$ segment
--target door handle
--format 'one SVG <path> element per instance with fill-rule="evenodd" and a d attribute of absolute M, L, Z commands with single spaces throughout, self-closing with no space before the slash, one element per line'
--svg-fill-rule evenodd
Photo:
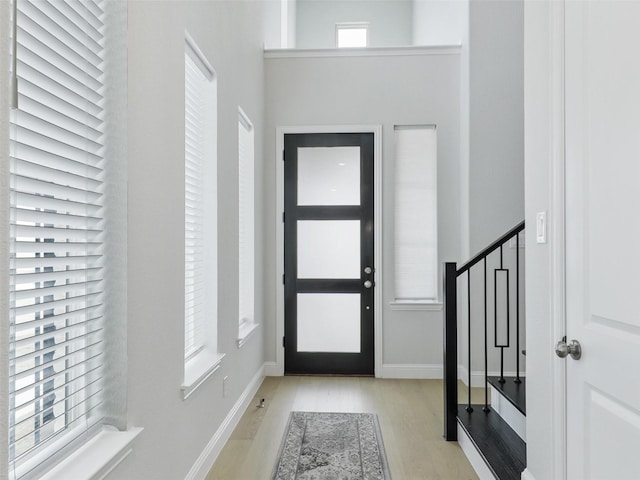
<path fill-rule="evenodd" d="M 565 358 L 569 355 L 575 360 L 580 360 L 582 353 L 581 344 L 575 339 L 568 344 L 566 342 L 566 337 L 565 337 L 557 343 L 555 349 L 556 355 L 561 358 Z"/>
<path fill-rule="evenodd" d="M 364 285 L 364 287 L 368 289 L 372 288 L 373 284 L 374 283 L 369 280 L 366 280 L 363 285 Z"/>

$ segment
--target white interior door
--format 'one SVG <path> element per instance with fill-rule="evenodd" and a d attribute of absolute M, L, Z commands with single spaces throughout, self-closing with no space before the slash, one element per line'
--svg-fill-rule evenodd
<path fill-rule="evenodd" d="M 567 478 L 576 480 L 599 479 L 640 480 L 640 257 L 640 1 L 568 1 L 565 8 L 566 156 L 566 268 L 567 340 L 578 339 L 584 351 L 580 360 L 567 359 Z"/>

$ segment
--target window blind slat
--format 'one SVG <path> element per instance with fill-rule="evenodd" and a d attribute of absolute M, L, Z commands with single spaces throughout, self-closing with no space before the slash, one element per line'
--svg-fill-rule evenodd
<path fill-rule="evenodd" d="M 18 79 L 22 78 L 23 74 L 29 73 L 21 68 L 24 66 L 30 67 L 31 75 L 25 77 L 30 79 L 35 84 L 46 88 L 46 85 L 54 83 L 63 86 L 64 89 L 68 90 L 67 95 L 75 92 L 75 97 L 84 98 L 90 102 L 88 107 L 89 111 L 94 110 L 98 110 L 102 99 L 99 93 L 89 88 L 81 81 L 91 76 L 85 75 L 74 76 L 77 72 L 75 71 L 67 72 L 59 66 L 57 67 L 39 54 L 39 52 L 31 50 L 28 45 L 18 43 L 17 49 L 18 51 Z"/>
<path fill-rule="evenodd" d="M 20 337 L 24 337 L 26 333 L 30 333 L 35 329 L 41 328 L 47 326 L 52 326 L 56 328 L 63 328 L 69 322 L 73 322 L 84 321 L 88 324 L 94 323 L 102 320 L 102 314 L 103 304 L 99 302 L 94 302 L 94 304 L 79 308 L 69 309 L 62 312 L 38 319 L 14 324 L 13 331 L 16 338 Z"/>
<path fill-rule="evenodd" d="M 63 299 L 60 299 L 44 303 L 27 305 L 15 308 L 17 318 L 33 314 L 37 314 L 36 318 L 40 318 L 47 317 L 52 314 L 63 314 L 65 309 L 75 309 L 86 308 L 97 305 L 100 301 L 102 292 L 92 292 Z"/>
<path fill-rule="evenodd" d="M 86 391 L 75 392 L 65 397 L 65 391 L 66 385 L 58 387 L 48 392 L 48 395 L 54 396 L 57 400 L 52 403 L 49 408 L 55 409 L 57 407 L 61 407 L 63 403 L 70 401 L 75 405 L 81 406 L 91 401 L 95 397 L 103 392 L 102 385 L 104 381 L 100 378 L 87 383 L 85 387 Z M 35 411 L 34 404 L 39 401 L 37 398 L 28 401 L 16 407 L 16 410 L 24 410 L 29 409 L 29 413 L 25 415 L 20 415 L 21 420 L 12 425 L 17 430 L 21 430 L 21 426 L 25 425 L 28 422 L 33 420 L 43 413 L 28 414 Z M 18 437 L 15 442 L 20 441 L 23 437 Z M 25 437 L 31 434 L 33 432 L 28 432 Z"/>
<path fill-rule="evenodd" d="M 21 127 L 18 134 L 15 138 L 18 150 L 18 157 L 24 154 L 21 150 L 23 148 L 28 149 L 29 153 L 35 156 L 42 156 L 45 161 L 48 156 L 51 161 L 64 162 L 70 165 L 69 169 L 73 168 L 73 162 L 82 164 L 86 169 L 90 169 L 92 166 L 90 162 L 98 163 L 102 161 L 102 157 L 99 152 L 100 148 L 95 148 L 95 152 L 88 149 L 83 149 L 66 142 L 65 140 L 75 141 L 58 128 L 45 125 L 35 126 L 38 130 L 34 130 L 32 125 L 28 126 L 23 123 L 20 115 L 18 120 L 14 125 Z M 52 134 L 51 130 L 59 130 Z M 91 142 L 87 146 L 92 148 Z M 81 135 L 82 131 L 77 133 Z"/>
<path fill-rule="evenodd" d="M 104 75 L 101 67 L 102 61 L 94 55 L 86 55 L 90 52 L 81 42 L 70 39 L 72 41 L 61 40 L 43 26 L 38 25 L 33 19 L 26 17 L 21 17 L 18 24 L 18 33 L 21 44 L 42 58 L 55 58 L 57 67 L 72 75 L 76 74 L 90 86 L 95 89 L 99 89 L 103 86 L 99 80 Z"/>
<path fill-rule="evenodd" d="M 56 110 L 60 105 L 49 106 L 42 102 L 56 102 L 56 97 L 52 95 L 37 95 L 41 92 L 34 92 L 35 96 L 20 95 L 19 100 L 21 111 L 24 116 L 28 115 L 32 117 L 32 122 L 36 122 L 46 125 L 54 125 L 62 131 L 67 131 L 73 138 L 79 130 L 85 134 L 84 140 L 94 144 L 97 151 L 102 147 L 102 139 L 103 133 L 89 125 L 87 121 L 88 115 L 78 115 L 78 111 L 62 111 Z M 75 114 L 77 118 L 71 116 Z"/>
<path fill-rule="evenodd" d="M 23 150 L 20 157 L 13 157 L 15 160 L 15 168 L 17 182 L 14 190 L 29 193 L 38 193 L 27 188 L 23 188 L 19 182 L 21 177 L 25 177 L 46 183 L 51 186 L 51 190 L 61 192 L 57 197 L 67 198 L 63 195 L 69 195 L 69 199 L 74 199 L 75 194 L 79 192 L 92 192 L 95 196 L 100 192 L 102 184 L 101 180 L 91 177 L 87 177 L 77 173 L 69 172 L 65 167 L 73 161 L 64 158 L 51 155 L 42 155 L 40 150 L 28 147 Z M 55 165 L 56 160 L 60 162 L 59 168 L 49 165 L 53 163 Z M 33 161 L 27 161 L 24 157 L 30 157 Z M 40 158 L 43 163 L 37 163 Z M 82 202 L 84 196 L 78 200 Z M 42 183 L 38 186 L 42 188 Z M 88 167 L 87 170 L 92 171 Z"/>
<path fill-rule="evenodd" d="M 93 205 L 96 205 L 102 197 L 102 193 L 80 187 L 73 187 L 66 185 L 59 185 L 53 182 L 43 179 L 36 178 L 14 173 L 13 177 L 15 186 L 14 192 L 37 195 L 40 192 L 46 191 L 49 198 L 41 195 L 42 201 L 42 208 L 47 210 L 49 200 L 53 201 L 68 200 L 72 202 L 80 203 L 85 199 Z"/>
<path fill-rule="evenodd" d="M 18 306 L 14 307 L 15 316 L 27 315 L 33 313 L 40 313 L 46 311 L 54 310 L 57 308 L 64 308 L 76 306 L 78 305 L 87 306 L 94 302 L 98 303 L 98 298 L 102 292 L 89 292 L 82 295 L 77 295 L 44 303 L 30 304 L 23 306 Z"/>
<path fill-rule="evenodd" d="M 36 381 L 14 391 L 9 392 L 17 397 L 25 393 L 27 393 L 35 387 L 39 387 L 48 382 L 59 380 L 63 383 L 68 384 L 102 368 L 102 364 L 94 361 L 99 358 L 104 354 L 100 352 L 85 359 L 79 362 L 74 363 L 72 367 L 62 368 L 54 374 L 43 379 Z"/>
<path fill-rule="evenodd" d="M 37 350 L 20 356 L 11 366 L 17 369 L 14 377 L 18 385 L 23 380 L 29 381 L 41 375 L 45 377 L 50 369 L 58 369 L 61 364 L 64 367 L 71 358 L 80 355 L 85 355 L 86 353 L 102 347 L 103 338 L 101 336 L 103 332 L 101 331 L 90 332 L 83 335 L 77 335 L 70 339 L 57 342 L 52 346 L 47 346 L 44 344 L 43 348 Z M 41 341 L 36 338 L 35 341 Z"/>
<path fill-rule="evenodd" d="M 104 44 L 103 28 L 104 24 L 102 19 L 104 12 L 99 8 L 100 13 L 97 17 L 90 9 L 83 6 L 93 4 L 94 8 L 98 6 L 97 2 L 85 2 L 82 0 L 66 0 L 56 4 L 56 7 L 82 31 L 90 36 L 99 44 Z"/>
<path fill-rule="evenodd" d="M 68 255 L 72 256 L 87 255 L 96 255 L 101 253 L 101 242 L 87 242 L 83 243 L 77 242 L 61 242 L 57 243 L 41 242 L 29 242 L 17 240 L 14 243 L 14 254 L 27 254 L 35 256 L 39 255 L 43 258 L 53 255 L 58 256 L 64 256 Z M 48 259 L 42 262 L 43 268 L 48 266 Z"/>
<path fill-rule="evenodd" d="M 65 117 L 61 115 L 57 115 L 49 120 L 45 120 L 23 109 L 17 117 L 16 125 L 22 127 L 32 135 L 42 137 L 40 141 L 49 142 L 53 139 L 63 147 L 70 148 L 81 151 L 84 154 L 89 153 L 93 155 L 96 160 L 100 161 L 102 157 L 100 153 L 103 148 L 102 144 L 87 137 L 87 129 L 82 125 L 75 124 L 70 126 L 72 129 L 63 128 L 61 124 Z M 27 99 L 27 103 L 32 99 Z"/>
<path fill-rule="evenodd" d="M 77 336 L 69 340 L 61 341 L 51 347 L 47 347 L 28 354 L 23 355 L 17 359 L 12 366 L 17 367 L 21 364 L 27 364 L 27 366 L 36 365 L 32 367 L 18 370 L 14 376 L 17 383 L 25 379 L 29 380 L 40 375 L 47 376 L 47 371 L 58 368 L 61 364 L 63 369 L 70 357 L 82 355 L 86 352 L 89 352 L 101 346 L 103 340 L 100 338 L 97 340 L 91 337 L 99 337 L 99 332 L 91 332 L 86 334 Z M 42 359 L 60 352 L 64 352 L 64 354 L 47 361 L 40 363 Z"/>
<path fill-rule="evenodd" d="M 103 36 L 102 31 L 104 26 L 104 22 L 101 19 L 104 13 L 104 11 L 98 6 L 96 2 L 84 2 L 81 0 L 65 0 L 65 5 L 69 7 L 69 13 L 71 10 L 75 13 L 72 15 L 68 15 L 69 18 L 73 18 L 75 23 L 81 27 L 83 31 L 86 31 L 85 24 L 89 24 L 98 35 L 98 39 L 99 43 L 102 43 Z"/>
<path fill-rule="evenodd" d="M 95 280 L 85 281 L 81 280 L 80 282 L 68 283 L 52 286 L 45 286 L 22 290 L 13 291 L 15 301 L 28 300 L 33 300 L 33 302 L 28 305 L 46 305 L 47 301 L 41 301 L 43 297 L 51 296 L 53 298 L 56 294 L 63 293 L 84 291 L 89 292 L 93 288 L 99 284 L 102 280 Z"/>
<path fill-rule="evenodd" d="M 27 100 L 26 109 L 30 106 L 29 100 L 44 107 L 35 111 L 39 114 L 51 117 L 54 123 L 60 122 L 62 125 L 65 121 L 65 117 L 72 119 L 79 130 L 84 127 L 91 139 L 95 140 L 103 135 L 101 128 L 103 123 L 103 111 L 101 106 L 92 104 L 76 92 L 47 78 L 42 78 L 31 76 L 24 76 L 19 78 L 20 84 L 19 100 Z M 25 65 L 25 69 L 30 68 Z"/>
<path fill-rule="evenodd" d="M 25 6 L 20 10 L 26 15 L 35 15 L 38 10 L 42 15 L 37 18 L 52 30 L 59 31 L 58 35 L 77 39 L 81 39 L 86 42 L 86 46 L 96 54 L 102 56 L 102 45 L 103 41 L 101 32 L 87 22 L 78 18 L 77 14 L 71 13 L 66 1 L 56 2 L 49 2 L 28 0 L 24 0 Z"/>
<path fill-rule="evenodd" d="M 47 267 L 54 271 L 65 271 L 66 268 L 77 269 L 81 268 L 86 269 L 96 265 L 101 265 L 101 255 L 82 255 L 79 256 L 51 257 L 47 258 Z M 42 258 L 28 257 L 14 257 L 10 259 L 11 269 L 15 271 L 16 278 L 21 272 L 30 271 L 42 268 Z"/>
<path fill-rule="evenodd" d="M 70 215 L 81 216 L 85 214 L 90 218 L 102 218 L 98 216 L 102 208 L 100 205 L 86 202 L 76 202 L 65 199 L 53 198 L 46 198 L 46 210 L 54 212 L 59 215 Z M 43 208 L 43 196 L 24 192 L 11 191 L 11 205 L 16 208 L 27 209 Z"/>
<path fill-rule="evenodd" d="M 101 278 L 103 269 L 100 265 L 99 267 L 85 268 L 72 268 L 62 271 L 47 271 L 32 273 L 15 274 L 15 285 L 21 285 L 49 282 L 64 282 L 76 278 L 85 278 L 89 280 L 96 278 Z"/>
<path fill-rule="evenodd" d="M 93 16 L 95 20 L 92 20 L 92 22 L 96 22 L 95 25 L 99 31 L 104 25 L 104 21 L 102 19 L 104 16 L 104 10 L 103 6 L 104 2 L 101 0 L 96 0 L 92 2 L 76 2 L 78 7 L 82 7 L 87 10 L 87 15 Z"/>
<path fill-rule="evenodd" d="M 99 231 L 102 230 L 95 227 L 103 220 L 99 217 L 83 216 L 65 213 L 50 212 L 16 207 L 19 216 L 23 222 L 36 223 L 41 223 L 58 227 L 62 226 L 72 228 L 76 228 L 80 229 L 84 226 L 88 226 L 90 230 Z"/>

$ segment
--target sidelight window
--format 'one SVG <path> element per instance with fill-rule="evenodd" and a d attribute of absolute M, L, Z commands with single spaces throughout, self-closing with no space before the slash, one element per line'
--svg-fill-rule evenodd
<path fill-rule="evenodd" d="M 395 131 L 395 295 L 398 302 L 436 302 L 438 293 L 437 282 L 437 139 L 435 126 L 396 126 Z"/>

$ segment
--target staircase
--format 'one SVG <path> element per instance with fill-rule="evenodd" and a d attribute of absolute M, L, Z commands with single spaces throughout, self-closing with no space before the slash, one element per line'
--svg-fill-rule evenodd
<path fill-rule="evenodd" d="M 523 221 L 459 268 L 455 263 L 445 263 L 444 274 L 445 293 L 444 308 L 445 440 L 458 441 L 481 479 L 519 480 L 526 465 L 526 380 L 524 373 L 525 353 L 521 348 L 524 342 L 524 262 L 522 233 L 525 227 Z M 459 382 L 463 384 L 463 399 L 459 397 Z"/>

